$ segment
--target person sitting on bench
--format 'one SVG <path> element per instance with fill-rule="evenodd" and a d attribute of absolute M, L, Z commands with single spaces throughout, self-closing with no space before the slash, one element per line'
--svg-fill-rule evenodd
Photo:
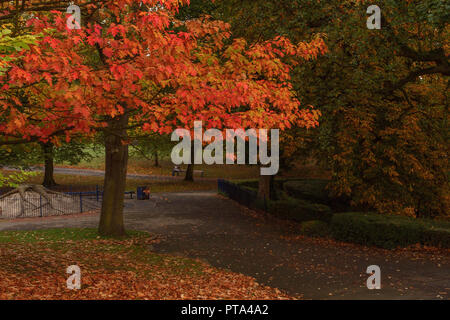
<path fill-rule="evenodd" d="M 172 173 L 172 176 L 175 176 L 176 173 L 177 177 L 181 171 L 182 170 L 178 167 L 180 166 L 174 166 Z"/>

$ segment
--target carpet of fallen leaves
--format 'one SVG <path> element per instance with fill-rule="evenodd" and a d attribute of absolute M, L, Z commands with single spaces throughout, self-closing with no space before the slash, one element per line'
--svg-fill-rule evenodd
<path fill-rule="evenodd" d="M 112 240 L 92 240 L 22 243 L 0 243 L 0 299 L 168 299 L 293 299 L 276 289 L 260 285 L 253 278 L 223 270 L 218 270 L 200 261 L 152 253 L 151 246 L 157 240 L 149 238 L 142 239 Z M 68 290 L 66 283 L 67 279 L 66 268 L 71 265 L 78 265 L 81 269 L 81 290 Z"/>

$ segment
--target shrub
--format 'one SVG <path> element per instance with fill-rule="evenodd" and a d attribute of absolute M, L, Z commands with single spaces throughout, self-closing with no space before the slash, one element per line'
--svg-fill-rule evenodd
<path fill-rule="evenodd" d="M 312 179 L 301 180 L 291 181 L 285 182 L 283 187 L 289 196 L 299 199 L 310 201 L 315 203 L 328 204 L 329 200 L 328 191 L 325 189 L 329 182 L 328 180 Z"/>
<path fill-rule="evenodd" d="M 330 206 L 335 212 L 347 212 L 351 210 L 366 210 L 366 208 L 355 208 L 351 209 L 350 202 L 350 196 L 331 197 L 327 187 L 330 182 L 329 180 L 319 179 L 305 179 L 303 180 L 288 180 L 283 184 L 283 188 L 289 196 L 299 199 L 301 199 Z"/>
<path fill-rule="evenodd" d="M 301 223 L 300 229 L 301 233 L 310 236 L 325 237 L 329 235 L 330 233 L 330 226 L 326 222 L 318 220 L 314 220 L 310 221 L 306 221 Z"/>
<path fill-rule="evenodd" d="M 273 214 L 281 218 L 287 219 L 291 219 L 298 222 L 309 221 L 313 220 L 330 221 L 332 216 L 332 212 L 330 207 L 320 204 L 316 204 L 303 200 L 290 198 L 286 198 L 281 200 L 275 201 L 269 201 L 267 205 L 269 213 Z"/>
<path fill-rule="evenodd" d="M 371 246 L 376 246 L 389 249 L 401 246 L 406 246 L 418 243 L 437 246 L 449 247 L 450 241 L 450 230 L 445 222 L 441 223 L 418 219 L 396 216 L 391 216 L 372 213 L 350 212 L 352 213 L 343 213 L 334 215 L 331 221 L 331 232 L 333 237 L 338 240 L 357 243 Z M 443 228 L 436 228 L 436 225 L 441 225 Z"/>
<path fill-rule="evenodd" d="M 258 190 L 258 185 L 259 181 L 254 179 L 250 179 L 252 180 L 240 180 L 235 182 L 237 185 L 255 190 Z"/>
<path fill-rule="evenodd" d="M 441 228 L 437 229 L 433 228 L 428 228 L 430 229 L 425 229 L 425 230 L 422 235 L 422 244 L 439 247 L 446 248 L 450 248 L 450 230 L 448 229 Z"/>
<path fill-rule="evenodd" d="M 234 181 L 234 183 L 240 186 L 248 188 L 255 190 L 258 190 L 259 180 L 257 179 L 240 179 L 242 180 L 238 180 Z M 292 178 L 286 178 L 280 179 L 276 178 L 274 182 L 274 186 L 277 191 L 283 189 L 284 182 L 285 183 L 289 181 L 292 181 Z"/>

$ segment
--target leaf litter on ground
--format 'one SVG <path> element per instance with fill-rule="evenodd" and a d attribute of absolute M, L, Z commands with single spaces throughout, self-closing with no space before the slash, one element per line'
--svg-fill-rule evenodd
<path fill-rule="evenodd" d="M 37 235 L 22 237 L 15 233 L 14 242 L 0 242 L 0 299 L 169 299 L 294 299 L 279 290 L 258 284 L 253 277 L 214 268 L 202 261 L 153 253 L 148 249 L 159 240 L 149 235 L 145 237 L 140 236 L 122 240 L 108 239 L 68 239 L 51 241 Z M 69 265 L 78 265 L 81 270 L 81 290 L 71 290 L 67 289 L 66 280 L 70 275 L 65 272 Z M 17 241 L 18 238 L 24 239 L 32 241 Z"/>

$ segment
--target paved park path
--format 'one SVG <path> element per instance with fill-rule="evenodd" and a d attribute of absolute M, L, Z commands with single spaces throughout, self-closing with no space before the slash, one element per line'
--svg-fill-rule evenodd
<path fill-rule="evenodd" d="M 391 251 L 339 243 L 332 241 L 298 237 L 286 237 L 294 232 L 293 225 L 268 218 L 264 218 L 230 200 L 209 192 L 175 193 L 155 195 L 156 201 L 146 201 L 126 200 L 125 220 L 127 229 L 146 230 L 158 235 L 162 241 L 150 249 L 156 252 L 192 257 L 206 261 L 212 265 L 255 277 L 258 282 L 282 289 L 289 293 L 301 295 L 307 299 L 450 299 L 450 251 L 397 250 Z M 96 227 L 99 219 L 98 214 L 67 217 L 35 218 L 26 220 L 0 221 L 0 230 L 11 230 L 68 227 Z M 368 290 L 365 284 L 368 276 L 365 272 L 368 265 L 378 265 L 381 269 L 381 290 Z"/>

